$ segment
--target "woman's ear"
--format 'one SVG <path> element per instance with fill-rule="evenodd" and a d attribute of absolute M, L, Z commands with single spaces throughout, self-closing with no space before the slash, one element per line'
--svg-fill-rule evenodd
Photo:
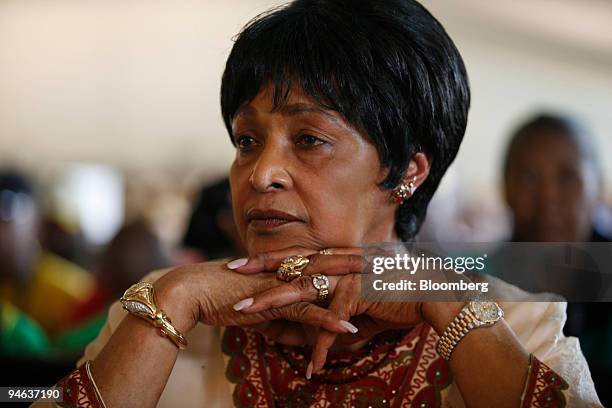
<path fill-rule="evenodd" d="M 420 186 L 425 180 L 428 177 L 431 166 L 431 160 L 425 153 L 419 152 L 414 155 L 411 159 L 408 166 L 405 177 L 402 180 L 400 184 L 408 185 L 412 181 L 416 187 Z M 378 178 L 381 182 L 386 179 L 389 174 L 390 169 L 387 167 L 381 167 Z"/>
<path fill-rule="evenodd" d="M 415 191 L 419 188 L 426 179 L 428 177 L 431 166 L 431 162 L 428 156 L 421 152 L 419 152 L 412 157 L 407 168 L 406 174 L 399 185 L 391 191 L 391 201 L 400 205 L 406 200 L 414 195 Z"/>
<path fill-rule="evenodd" d="M 405 176 L 401 183 L 409 186 L 411 182 L 415 191 L 419 186 L 425 181 L 429 174 L 431 167 L 431 161 L 429 157 L 424 153 L 418 151 L 411 159 L 408 166 Z"/>

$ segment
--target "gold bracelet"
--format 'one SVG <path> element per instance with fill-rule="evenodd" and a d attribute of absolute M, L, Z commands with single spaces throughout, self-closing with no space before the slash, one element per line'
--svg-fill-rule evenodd
<path fill-rule="evenodd" d="M 73 408 L 80 407 L 92 407 L 107 408 L 95 381 L 92 375 L 90 365 L 92 360 L 88 360 L 82 365 L 70 373 L 58 382 L 55 387 L 63 390 L 63 400 L 51 405 L 55 407 Z M 38 402 L 33 405 L 38 407 Z M 47 406 L 44 402 L 42 405 Z"/>
<path fill-rule="evenodd" d="M 187 340 L 172 324 L 170 319 L 158 305 L 156 301 L 153 286 L 149 283 L 141 282 L 133 285 L 125 291 L 120 300 L 125 310 L 149 322 L 160 329 L 161 335 L 169 339 L 181 350 L 187 348 Z"/>
<path fill-rule="evenodd" d="M 91 364 L 91 360 L 87 360 L 85 363 L 85 370 L 87 375 L 90 382 L 93 387 L 95 395 L 99 403 L 99 404 L 102 408 L 106 408 L 106 406 L 99 390 L 91 373 L 90 364 Z"/>

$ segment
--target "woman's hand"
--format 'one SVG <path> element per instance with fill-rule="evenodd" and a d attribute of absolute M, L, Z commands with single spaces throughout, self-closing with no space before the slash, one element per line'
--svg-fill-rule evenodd
<path fill-rule="evenodd" d="M 323 252 L 301 247 L 293 247 L 282 250 L 258 254 L 250 258 L 243 258 L 229 262 L 228 266 L 237 272 L 249 275 L 267 272 L 276 276 L 276 272 L 286 257 L 296 255 L 308 256 L 309 262 L 306 268 L 302 271 L 302 277 L 287 284 L 280 282 L 278 286 L 279 290 L 267 291 L 265 297 L 257 296 L 255 308 L 263 311 L 276 309 L 278 305 L 292 304 L 296 302 L 302 302 L 299 297 L 306 292 L 311 296 L 304 297 L 303 302 L 310 302 L 317 299 L 310 276 L 317 273 L 323 273 L 328 276 L 332 292 L 342 275 L 361 272 L 362 248 L 333 248 L 327 249 Z M 295 345 L 314 344 L 316 337 L 316 332 L 305 327 L 306 321 L 299 323 L 279 319 L 257 324 L 251 326 L 267 337 L 286 345 Z M 237 310 L 248 308 L 252 311 L 251 303 L 254 298 L 247 298 L 235 305 Z M 340 337 L 339 343 L 353 343 L 359 339 L 354 336 L 347 336 Z M 357 328 L 345 321 L 340 322 L 353 334 L 357 332 Z M 318 308 L 317 313 L 326 310 Z M 279 338 L 279 332 L 284 336 Z"/>
<path fill-rule="evenodd" d="M 312 359 L 313 370 L 322 368 L 329 350 L 333 344 L 340 345 L 351 344 L 368 339 L 385 330 L 410 328 L 424 321 L 430 325 L 440 334 L 466 303 L 460 299 L 467 294 L 455 293 L 456 301 L 426 302 L 428 293 L 424 291 L 411 292 L 407 295 L 381 292 L 368 290 L 363 293 L 362 288 L 371 287 L 374 279 L 379 279 L 379 275 L 367 274 L 370 268 L 365 265 L 363 251 L 357 248 L 330 249 L 328 255 L 316 254 L 309 256 L 310 261 L 302 272 L 302 276 L 288 283 L 281 284 L 243 300 L 236 305 L 238 310 L 248 314 L 255 313 L 265 313 L 269 310 L 277 310 L 294 304 L 317 301 L 318 293 L 313 284 L 311 274 L 325 274 L 329 280 L 329 301 L 325 302 L 319 307 L 312 308 L 309 313 L 319 313 L 332 312 L 350 331 L 344 334 L 322 330 L 317 333 Z M 283 253 L 265 254 L 240 262 L 236 270 L 246 274 L 267 271 L 276 271 L 285 255 L 301 254 L 300 250 L 291 249 Z M 420 279 L 426 277 L 439 282 L 447 282 L 470 279 L 466 276 L 444 270 L 419 270 Z M 389 269 L 385 273 L 385 281 L 392 282 L 405 278 L 405 271 Z M 384 249 L 377 248 L 378 253 Z M 346 323 L 350 318 L 351 324 Z"/>
<path fill-rule="evenodd" d="M 240 274 L 228 269 L 224 261 L 218 261 L 180 267 L 168 272 L 153 283 L 159 307 L 172 319 L 172 324 L 185 335 L 199 322 L 217 326 L 258 324 L 275 319 L 304 322 L 311 326 L 324 328 L 328 331 L 339 333 L 350 332 L 332 312 L 307 302 L 302 302 L 257 313 L 246 314 L 235 310 L 232 306 L 241 300 L 281 284 L 272 273 Z M 155 406 L 158 401 L 176 361 L 178 349 L 173 343 L 161 337 L 158 330 L 138 317 L 128 314 L 117 327 L 91 365 L 92 374 L 105 401 L 107 406 Z M 277 341 L 291 340 L 293 324 L 275 324 Z"/>
<path fill-rule="evenodd" d="M 243 314 L 232 307 L 241 300 L 282 284 L 272 273 L 239 274 L 227 268 L 225 261 L 215 261 L 176 268 L 156 281 L 154 286 L 160 307 L 170 316 L 174 325 L 183 333 L 187 333 L 199 322 L 209 325 L 222 326 L 238 325 L 245 326 L 262 324 L 268 327 L 268 332 L 273 335 L 274 340 L 288 344 L 299 344 L 300 338 L 296 338 L 296 329 L 299 325 L 290 322 L 298 322 L 325 329 L 337 333 L 348 333 L 347 322 L 342 322 L 332 312 L 307 302 L 292 302 L 285 307 L 270 308 L 260 313 Z"/>
<path fill-rule="evenodd" d="M 315 372 L 323 366 L 328 351 L 333 344 L 348 344 L 367 339 L 385 330 L 411 327 L 423 321 L 423 302 L 383 302 L 372 299 L 366 299 L 362 296 L 363 264 L 359 249 L 331 250 L 332 255 L 324 255 L 316 254 L 309 257 L 310 261 L 308 265 L 302 272 L 302 277 L 264 291 L 239 303 L 239 309 L 246 314 L 259 313 L 284 307 L 299 302 L 316 302 L 318 293 L 312 283 L 311 275 L 321 273 L 327 275 L 330 281 L 329 296 L 331 300 L 327 305 L 327 310 L 332 312 L 343 321 L 350 320 L 359 330 L 351 330 L 350 334 L 339 335 L 325 330 L 319 332 L 313 351 L 312 360 L 312 368 Z M 267 254 L 251 260 L 235 270 L 246 274 L 259 272 L 263 270 L 274 271 L 280 266 L 281 258 Z M 326 309 L 318 308 L 320 312 Z"/>
<path fill-rule="evenodd" d="M 338 333 L 325 330 L 319 332 L 312 354 L 312 368 L 315 372 L 323 367 L 328 351 L 338 338 L 338 344 L 349 344 L 368 339 L 380 332 L 391 329 L 409 328 L 423 321 L 423 302 L 384 302 L 367 300 L 361 296 L 361 292 L 363 275 L 357 273 L 340 277 L 334 285 L 330 285 L 330 293 L 331 300 L 327 309 L 342 321 L 350 321 L 358 329 L 338 337 Z M 281 308 L 296 302 L 315 302 L 318 294 L 312 283 L 304 284 L 296 284 L 292 282 L 267 290 L 253 297 L 252 305 L 240 310 L 246 314 L 261 313 L 270 308 Z M 295 280 L 300 281 L 311 278 L 303 277 Z M 325 308 L 317 308 L 322 312 Z M 333 277 L 329 276 L 331 283 Z"/>

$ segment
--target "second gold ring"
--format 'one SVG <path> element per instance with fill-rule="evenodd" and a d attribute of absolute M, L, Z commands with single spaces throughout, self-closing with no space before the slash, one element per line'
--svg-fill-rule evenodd
<path fill-rule="evenodd" d="M 329 288 L 330 284 L 329 280 L 327 276 L 322 274 L 313 274 L 312 277 L 312 283 L 314 287 L 318 292 L 317 301 L 322 301 L 326 300 L 329 294 Z"/>

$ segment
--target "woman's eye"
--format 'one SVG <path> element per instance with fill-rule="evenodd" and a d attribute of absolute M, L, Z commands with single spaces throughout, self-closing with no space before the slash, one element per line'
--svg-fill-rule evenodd
<path fill-rule="evenodd" d="M 325 143 L 326 142 L 314 136 L 310 135 L 303 135 L 301 136 L 300 136 L 297 142 L 300 145 L 306 147 L 314 147 L 319 146 Z"/>
<path fill-rule="evenodd" d="M 248 150 L 248 149 L 253 147 L 256 143 L 255 139 L 253 137 L 244 135 L 243 136 L 239 136 L 236 142 L 237 145 L 240 150 Z"/>

